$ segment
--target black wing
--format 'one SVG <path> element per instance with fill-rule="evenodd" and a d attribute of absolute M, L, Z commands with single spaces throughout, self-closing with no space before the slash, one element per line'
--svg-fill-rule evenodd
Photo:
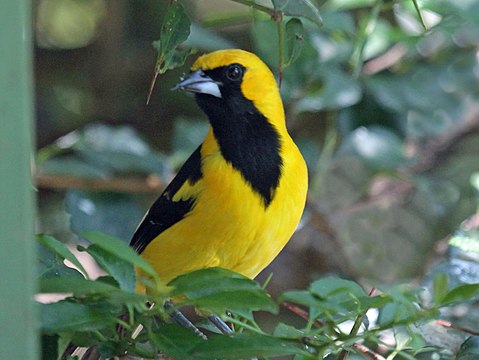
<path fill-rule="evenodd" d="M 192 185 L 202 178 L 201 161 L 201 146 L 199 146 L 188 159 L 182 167 L 176 176 L 148 211 L 145 217 L 133 235 L 130 245 L 139 253 L 143 252 L 149 243 L 161 233 L 184 218 L 187 213 L 192 209 L 195 199 L 191 198 L 186 200 L 174 201 L 172 199 L 176 193 L 183 185 L 188 180 Z"/>

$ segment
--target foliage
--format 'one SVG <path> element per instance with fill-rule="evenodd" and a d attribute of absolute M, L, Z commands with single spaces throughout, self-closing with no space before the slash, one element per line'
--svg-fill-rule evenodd
<path fill-rule="evenodd" d="M 41 305 L 44 359 L 58 358 L 69 341 L 82 346 L 95 346 L 104 357 L 125 353 L 150 358 L 159 351 L 178 359 L 242 358 L 288 356 L 299 359 L 340 358 L 359 355 L 427 359 L 474 359 L 478 354 L 477 309 L 479 274 L 476 257 L 477 230 L 460 228 L 451 239 L 449 258 L 429 269 L 425 268 L 437 242 L 477 209 L 477 195 L 470 185 L 471 174 L 478 171 L 479 134 L 477 42 L 479 31 L 479 1 L 432 0 L 392 2 L 377 0 L 275 1 L 226 0 L 244 5 L 244 11 L 197 17 L 194 2 L 166 1 L 163 21 L 154 46 L 158 53 L 154 76 L 186 63 L 188 55 L 196 51 L 245 45 L 221 31 L 225 25 L 248 23 L 240 30 L 253 50 L 278 74 L 289 126 L 308 163 L 311 175 L 309 201 L 301 230 L 296 234 L 313 265 L 307 271 L 317 273 L 326 262 L 326 271 L 339 271 L 364 283 L 387 283 L 416 278 L 429 271 L 421 287 L 383 285 L 370 294 L 355 281 L 325 276 L 309 284 L 306 290 L 285 291 L 274 300 L 259 284 L 221 269 L 211 269 L 184 275 L 165 287 L 146 264 L 121 240 L 128 241 L 142 214 L 141 200 L 134 192 L 158 192 L 170 176 L 170 164 L 177 168 L 202 139 L 206 122 L 180 118 L 175 122 L 171 153 L 167 157 L 153 150 L 130 126 L 90 125 L 64 136 L 38 153 L 37 183 L 41 186 L 66 188 L 66 205 L 72 231 L 90 241 L 77 249 L 92 256 L 106 275 L 92 280 L 67 247 L 50 236 L 38 236 L 40 292 L 69 294 L 62 302 Z M 212 334 L 207 342 L 171 322 L 161 303 L 171 296 L 178 300 L 176 307 L 194 306 L 221 314 L 235 326 L 235 335 Z M 156 291 L 147 295 L 135 293 L 134 265 L 151 274 Z M 59 118 L 77 118 L 78 114 L 68 110 L 75 103 L 90 104 L 93 96 L 79 95 L 64 107 Z M 290 315 L 262 323 L 265 311 L 276 314 L 279 308 L 286 308 Z M 184 112 L 187 108 L 170 95 L 167 107 Z M 69 99 L 68 87 L 56 86 L 54 90 L 63 94 L 59 99 Z M 197 326 L 215 333 L 211 326 L 200 321 Z M 131 336 L 141 323 L 145 329 L 136 337 Z M 302 273 L 302 282 L 308 282 L 312 274 Z M 75 265 L 78 271 L 64 264 L 64 260 Z M 84 111 L 82 117 L 98 119 Z M 110 234 L 86 232 L 96 230 Z"/>
<path fill-rule="evenodd" d="M 370 352 L 382 345 L 382 353 L 394 353 L 405 358 L 411 358 L 424 351 L 442 353 L 443 349 L 428 347 L 417 335 L 405 337 L 400 334 L 415 333 L 416 327 L 439 318 L 440 309 L 467 301 L 479 293 L 479 284 L 464 284 L 451 289 L 443 276 L 436 276 L 434 283 L 432 304 L 425 306 L 419 290 L 402 286 L 373 290 L 369 294 L 354 281 L 330 277 L 315 280 L 306 290 L 287 291 L 275 301 L 255 282 L 242 276 L 220 268 L 200 270 L 175 278 L 167 287 L 157 281 L 148 294 L 136 293 L 133 266 L 138 266 L 155 277 L 154 272 L 144 260 L 120 240 L 101 233 L 91 232 L 83 235 L 92 244 L 78 249 L 93 256 L 106 275 L 94 280 L 81 272 L 66 266 L 62 260 L 67 259 L 82 269 L 72 253 L 58 240 L 42 235 L 37 238 L 42 247 L 41 256 L 42 265 L 39 275 L 39 293 L 62 293 L 67 297 L 56 303 L 40 304 L 41 328 L 47 342 L 56 344 L 56 352 L 44 353 L 44 359 L 56 359 L 69 341 L 78 346 L 95 347 L 103 358 L 125 354 L 154 358 L 156 353 L 161 352 L 177 359 L 233 359 L 295 355 L 295 359 L 317 359 L 346 350 L 354 352 L 364 350 L 358 344 L 368 344 Z M 176 298 L 175 307 L 194 306 L 204 311 L 226 314 L 224 318 L 235 326 L 235 335 L 212 334 L 210 339 L 206 341 L 169 320 L 168 313 L 173 309 L 160 306 L 168 298 Z M 265 311 L 277 314 L 279 304 L 304 318 L 290 319 L 289 323 L 279 321 L 271 333 L 263 329 L 256 321 L 257 311 Z M 461 357 L 478 350 L 471 337 L 461 348 Z M 392 331 L 397 341 L 391 345 L 386 342 L 383 335 Z M 367 319 L 374 311 L 379 313 L 378 320 L 373 323 Z M 144 330 L 134 335 L 141 324 Z"/>

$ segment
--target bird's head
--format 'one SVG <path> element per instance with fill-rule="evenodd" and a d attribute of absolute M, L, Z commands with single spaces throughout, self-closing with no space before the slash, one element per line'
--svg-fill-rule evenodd
<path fill-rule="evenodd" d="M 284 112 L 278 88 L 274 77 L 269 68 L 255 55 L 246 51 L 234 49 L 230 50 L 219 50 L 199 57 L 192 66 L 191 73 L 173 88 L 195 93 L 197 101 L 206 113 L 214 112 L 220 110 L 232 114 L 245 112 L 258 111 L 266 117 L 270 123 L 280 128 L 284 128 Z"/>

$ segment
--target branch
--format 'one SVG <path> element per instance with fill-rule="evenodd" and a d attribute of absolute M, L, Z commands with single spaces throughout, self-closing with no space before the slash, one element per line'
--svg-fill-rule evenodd
<path fill-rule="evenodd" d="M 418 154 L 418 159 L 411 165 L 404 168 L 407 173 L 417 173 L 426 172 L 444 161 L 444 160 L 454 147 L 458 143 L 465 138 L 475 133 L 479 133 L 479 110 L 476 110 L 472 116 L 459 125 L 453 128 L 441 135 L 428 141 L 423 146 L 421 142 L 411 144 L 414 152 Z"/>
<path fill-rule="evenodd" d="M 358 315 L 350 332 L 350 336 L 356 336 L 365 317 L 367 312 L 367 310 L 364 311 L 364 312 Z M 348 355 L 348 351 L 345 349 L 343 349 L 338 356 L 337 360 L 344 360 L 346 359 Z M 377 289 L 373 287 L 370 291 L 368 296 L 370 297 L 373 296 Z"/>
<path fill-rule="evenodd" d="M 309 317 L 308 312 L 302 309 L 294 304 L 285 301 L 281 303 L 281 305 L 290 311 L 299 316 L 303 319 L 307 321 L 309 320 Z M 314 321 L 314 325 L 318 327 L 322 327 L 324 324 L 321 320 L 317 319 Z"/>
<path fill-rule="evenodd" d="M 352 346 L 353 348 L 366 355 L 371 359 L 376 360 L 387 360 L 383 356 L 375 352 L 364 345 L 362 344 L 354 343 Z"/>
<path fill-rule="evenodd" d="M 435 321 L 436 323 L 437 324 L 447 328 L 455 329 L 456 330 L 467 333 L 474 336 L 479 336 L 479 332 L 474 330 L 456 325 L 455 325 L 448 321 L 439 319 Z"/>
<path fill-rule="evenodd" d="M 152 174 L 144 178 L 126 178 L 100 179 L 83 178 L 74 176 L 48 175 L 43 174 L 37 174 L 34 178 L 35 185 L 40 188 L 59 189 L 65 190 L 74 188 L 79 189 L 98 191 L 127 192 L 125 193 L 157 193 L 163 189 L 163 182 L 158 175 Z"/>
<path fill-rule="evenodd" d="M 364 64 L 362 71 L 365 75 L 373 75 L 389 68 L 400 62 L 399 61 L 407 54 L 407 49 L 403 44 L 398 43 L 393 46 L 389 50 L 375 58 L 368 61 Z"/>

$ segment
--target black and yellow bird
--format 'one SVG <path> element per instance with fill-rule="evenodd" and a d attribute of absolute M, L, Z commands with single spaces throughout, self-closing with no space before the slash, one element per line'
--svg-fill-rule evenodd
<path fill-rule="evenodd" d="M 174 88 L 195 94 L 196 102 L 208 117 L 211 126 L 203 142 L 189 158 L 172 181 L 146 214 L 131 240 L 131 246 L 152 265 L 165 284 L 177 276 L 195 270 L 212 267 L 222 267 L 253 278 L 273 260 L 287 243 L 298 224 L 305 205 L 307 189 L 307 169 L 302 156 L 287 131 L 283 106 L 275 79 L 268 67 L 254 54 L 240 50 L 221 50 L 204 55 L 198 58 L 192 67 L 190 75 Z M 147 276 L 139 271 L 138 276 Z"/>

